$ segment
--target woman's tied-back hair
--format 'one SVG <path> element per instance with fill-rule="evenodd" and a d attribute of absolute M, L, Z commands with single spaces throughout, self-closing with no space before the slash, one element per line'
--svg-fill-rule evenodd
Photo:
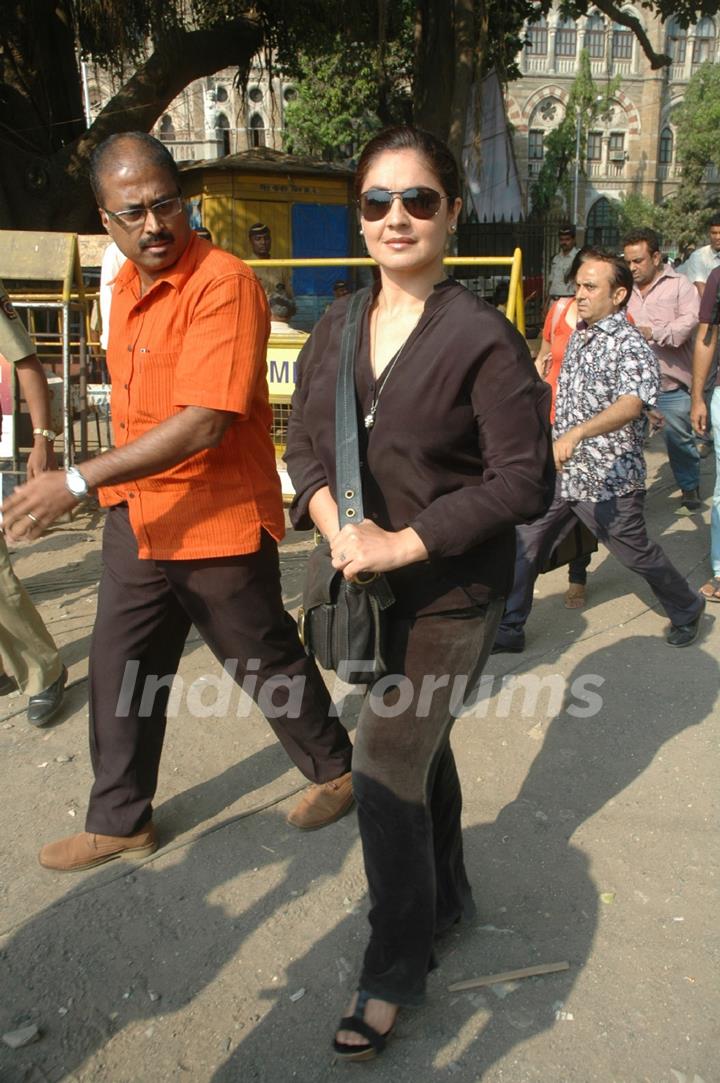
<path fill-rule="evenodd" d="M 356 169 L 355 184 L 355 197 L 359 198 L 364 189 L 365 179 L 370 168 L 377 158 L 387 152 L 412 150 L 425 159 L 428 167 L 435 175 L 450 205 L 461 193 L 459 173 L 456 161 L 446 144 L 431 133 L 411 125 L 402 125 L 385 129 L 368 142 L 361 153 Z"/>

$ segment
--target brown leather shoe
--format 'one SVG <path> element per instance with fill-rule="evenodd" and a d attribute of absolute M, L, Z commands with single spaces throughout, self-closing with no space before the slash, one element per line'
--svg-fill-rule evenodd
<path fill-rule="evenodd" d="M 322 784 L 314 784 L 305 791 L 300 801 L 286 818 L 288 823 L 302 830 L 316 830 L 334 822 L 349 812 L 354 803 L 351 772 L 347 772 L 338 778 Z"/>
<path fill-rule="evenodd" d="M 149 823 L 138 832 L 128 837 L 119 837 L 83 832 L 43 846 L 39 854 L 39 862 L 43 867 L 59 871 L 78 871 L 88 869 L 117 858 L 137 859 L 148 856 L 158 848 L 153 824 Z"/>

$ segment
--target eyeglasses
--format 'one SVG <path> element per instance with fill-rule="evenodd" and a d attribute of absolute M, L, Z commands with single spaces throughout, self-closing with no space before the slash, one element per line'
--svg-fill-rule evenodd
<path fill-rule="evenodd" d="M 138 207 L 116 212 L 111 211 L 106 208 L 102 208 L 110 218 L 129 228 L 137 227 L 144 224 L 148 213 L 152 213 L 155 218 L 163 221 L 176 217 L 183 212 L 183 201 L 180 195 L 154 203 L 151 205 Z"/>
<path fill-rule="evenodd" d="M 442 199 L 450 199 L 429 187 L 413 187 L 400 191 L 394 191 L 377 188 L 372 188 L 361 194 L 358 203 L 361 215 L 368 221 L 374 222 L 382 220 L 388 213 L 395 198 L 400 198 L 404 209 L 411 217 L 421 220 L 428 220 L 437 215 L 441 207 Z"/>

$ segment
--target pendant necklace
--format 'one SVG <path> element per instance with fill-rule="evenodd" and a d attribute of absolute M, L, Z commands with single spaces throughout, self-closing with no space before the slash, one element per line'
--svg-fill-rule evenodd
<path fill-rule="evenodd" d="M 414 326 L 403 343 L 389 362 L 379 379 L 375 382 L 372 399 L 369 412 L 364 418 L 364 423 L 366 430 L 372 429 L 375 423 L 375 416 L 381 394 L 393 369 L 399 360 L 408 342 L 419 322 L 422 312 L 421 312 Z M 373 340 L 373 347 L 375 347 L 377 335 L 377 317 L 376 319 Z"/>

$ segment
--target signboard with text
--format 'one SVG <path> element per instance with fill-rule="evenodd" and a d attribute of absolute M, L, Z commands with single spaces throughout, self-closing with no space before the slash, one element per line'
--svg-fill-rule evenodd
<path fill-rule="evenodd" d="M 267 348 L 267 373 L 269 394 L 271 402 L 276 401 L 287 402 L 292 395 L 295 387 L 297 360 L 298 355 L 308 336 L 300 332 L 272 333 Z"/>

